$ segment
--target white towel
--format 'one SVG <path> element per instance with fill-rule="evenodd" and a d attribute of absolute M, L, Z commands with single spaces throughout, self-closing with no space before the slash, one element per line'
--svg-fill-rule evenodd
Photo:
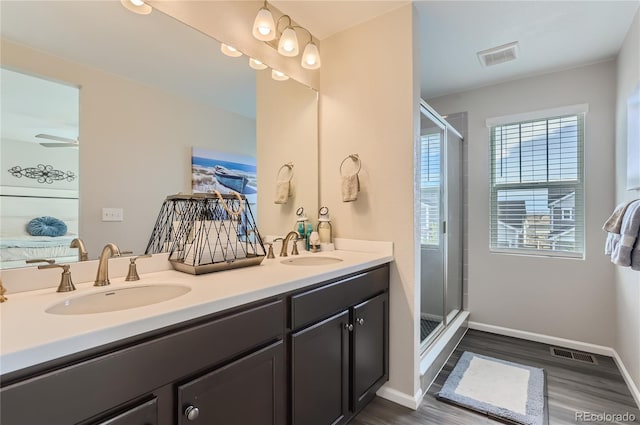
<path fill-rule="evenodd" d="M 279 180 L 276 184 L 276 194 L 274 204 L 286 204 L 289 197 L 290 191 L 290 180 Z"/>
<path fill-rule="evenodd" d="M 349 176 L 342 176 L 342 192 L 343 202 L 351 202 L 357 200 L 358 193 L 360 190 L 360 186 L 358 174 L 354 174 Z"/>
<path fill-rule="evenodd" d="M 614 248 L 611 254 L 611 260 L 614 264 L 622 266 L 631 266 L 632 251 L 633 251 L 640 232 L 640 201 L 637 201 L 630 204 L 627 208 L 622 221 L 620 241 Z"/>
<path fill-rule="evenodd" d="M 607 220 L 604 224 L 602 228 L 603 230 L 611 233 L 620 234 L 623 218 L 627 209 L 634 201 L 630 201 L 618 205 L 612 214 Z"/>
<path fill-rule="evenodd" d="M 616 247 L 620 242 L 620 238 L 621 238 L 620 234 L 612 233 L 608 233 L 607 236 L 605 247 L 605 255 L 611 256 L 611 255 L 614 251 Z"/>

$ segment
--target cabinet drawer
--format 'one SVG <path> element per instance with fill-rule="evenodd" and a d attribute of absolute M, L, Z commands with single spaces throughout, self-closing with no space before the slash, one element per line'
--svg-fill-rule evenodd
<path fill-rule="evenodd" d="M 355 276 L 291 296 L 291 329 L 296 329 L 334 314 L 388 289 L 389 283 L 389 269 L 387 265 Z"/>
<path fill-rule="evenodd" d="M 67 425 L 81 421 L 134 399 L 156 388 L 222 362 L 258 346 L 282 337 L 284 329 L 284 304 L 281 299 L 239 312 L 154 339 L 5 387 L 0 392 L 2 407 L 0 414 L 0 422 L 14 425 L 27 424 Z M 33 410 L 34 402 L 39 408 Z"/>

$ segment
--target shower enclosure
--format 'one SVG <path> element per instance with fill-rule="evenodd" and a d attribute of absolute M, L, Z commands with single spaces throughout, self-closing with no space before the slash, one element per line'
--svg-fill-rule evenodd
<path fill-rule="evenodd" d="M 463 285 L 463 183 L 462 172 L 463 140 L 461 134 L 422 100 L 421 105 L 421 115 L 418 174 L 419 178 L 420 206 L 419 216 L 421 297 L 420 320 L 420 339 L 422 351 L 426 350 L 462 309 Z"/>

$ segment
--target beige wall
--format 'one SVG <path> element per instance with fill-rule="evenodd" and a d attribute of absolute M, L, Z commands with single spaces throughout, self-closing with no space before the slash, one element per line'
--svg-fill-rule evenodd
<path fill-rule="evenodd" d="M 199 103 L 95 69 L 71 62 L 2 40 L 2 66 L 58 81 L 80 86 L 80 235 L 86 242 L 91 257 L 96 257 L 105 242 L 116 242 L 121 248 L 140 253 L 145 249 L 162 202 L 168 194 L 191 191 L 190 150 L 192 146 L 255 156 L 255 120 Z M 101 207 L 118 207 L 124 209 L 124 222 L 101 222 Z"/>
<path fill-rule="evenodd" d="M 627 114 L 626 107 L 627 99 L 633 88 L 640 80 L 640 10 L 636 15 L 617 59 L 617 74 L 616 135 L 615 144 L 616 154 L 615 163 L 616 167 L 615 198 L 616 204 L 640 198 L 640 190 L 629 191 L 625 190 L 626 186 L 627 152 L 626 140 L 627 130 Z M 616 321 L 616 350 L 622 359 L 637 388 L 640 388 L 640 273 L 633 271 L 629 268 L 615 267 L 615 287 L 617 312 Z"/>
<path fill-rule="evenodd" d="M 496 85 L 434 99 L 427 100 L 441 115 L 464 111 L 468 112 L 468 216 L 468 307 L 472 321 L 611 347 L 614 343 L 615 309 L 614 270 L 609 260 L 603 253 L 606 234 L 600 228 L 613 209 L 614 159 L 615 61 L 597 64 Z M 586 251 L 585 260 L 495 254 L 489 253 L 489 130 L 485 124 L 486 118 L 515 114 L 581 103 L 589 103 L 589 111 L 586 117 L 586 177 Z"/>
<path fill-rule="evenodd" d="M 331 210 L 335 236 L 347 238 L 393 241 L 395 261 L 391 268 L 390 313 L 390 379 L 386 388 L 411 401 L 419 388 L 417 365 L 417 304 L 415 262 L 416 252 L 414 238 L 414 145 L 417 134 L 419 99 L 413 60 L 414 11 L 410 4 L 389 13 L 323 40 L 323 64 L 321 76 L 320 119 L 320 201 Z M 358 152 L 362 161 L 362 169 L 360 173 L 361 190 L 357 202 L 342 203 L 339 165 L 347 155 Z"/>
<path fill-rule="evenodd" d="M 269 71 L 257 71 L 257 103 L 256 107 L 257 115 L 256 123 L 257 139 L 257 176 L 260 187 L 259 195 L 258 224 L 260 231 L 263 235 L 284 235 L 294 229 L 297 208 L 302 206 L 311 221 L 317 224 L 318 197 L 318 95 L 316 91 L 290 79 L 286 81 L 274 81 Z M 289 161 L 294 165 L 291 183 L 291 195 L 286 204 L 275 204 L 276 182 L 280 168 Z M 288 176 L 288 170 L 282 170 L 280 177 Z"/>

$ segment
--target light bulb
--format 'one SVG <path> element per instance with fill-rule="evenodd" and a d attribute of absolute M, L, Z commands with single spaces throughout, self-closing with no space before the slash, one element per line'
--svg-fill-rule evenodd
<path fill-rule="evenodd" d="M 278 53 L 284 56 L 290 57 L 294 57 L 298 55 L 299 51 L 298 41 L 297 36 L 295 30 L 291 27 L 287 27 L 283 32 L 280 38 L 278 45 Z"/>
<path fill-rule="evenodd" d="M 221 46 L 221 52 L 228 56 L 233 57 L 238 57 L 242 56 L 242 53 L 233 47 L 229 45 L 222 43 Z"/>
<path fill-rule="evenodd" d="M 253 58 L 250 58 L 249 63 L 251 68 L 255 69 L 256 70 L 263 70 L 267 68 L 267 67 L 265 64 L 258 60 Z"/>
<path fill-rule="evenodd" d="M 258 12 L 254 21 L 253 30 L 253 37 L 261 41 L 269 41 L 274 40 L 276 36 L 275 23 L 272 14 L 266 7 L 262 7 Z"/>
<path fill-rule="evenodd" d="M 288 76 L 282 72 L 274 69 L 272 69 L 272 78 L 277 81 L 285 81 L 289 79 L 289 76 Z"/>
<path fill-rule="evenodd" d="M 127 9 L 132 12 L 143 15 L 148 15 L 153 11 L 152 7 L 141 0 L 121 0 L 121 4 Z"/>
<path fill-rule="evenodd" d="M 318 69 L 321 65 L 321 61 L 319 51 L 317 47 L 314 42 L 309 42 L 306 46 L 303 52 L 301 64 L 302 67 L 308 69 Z"/>

